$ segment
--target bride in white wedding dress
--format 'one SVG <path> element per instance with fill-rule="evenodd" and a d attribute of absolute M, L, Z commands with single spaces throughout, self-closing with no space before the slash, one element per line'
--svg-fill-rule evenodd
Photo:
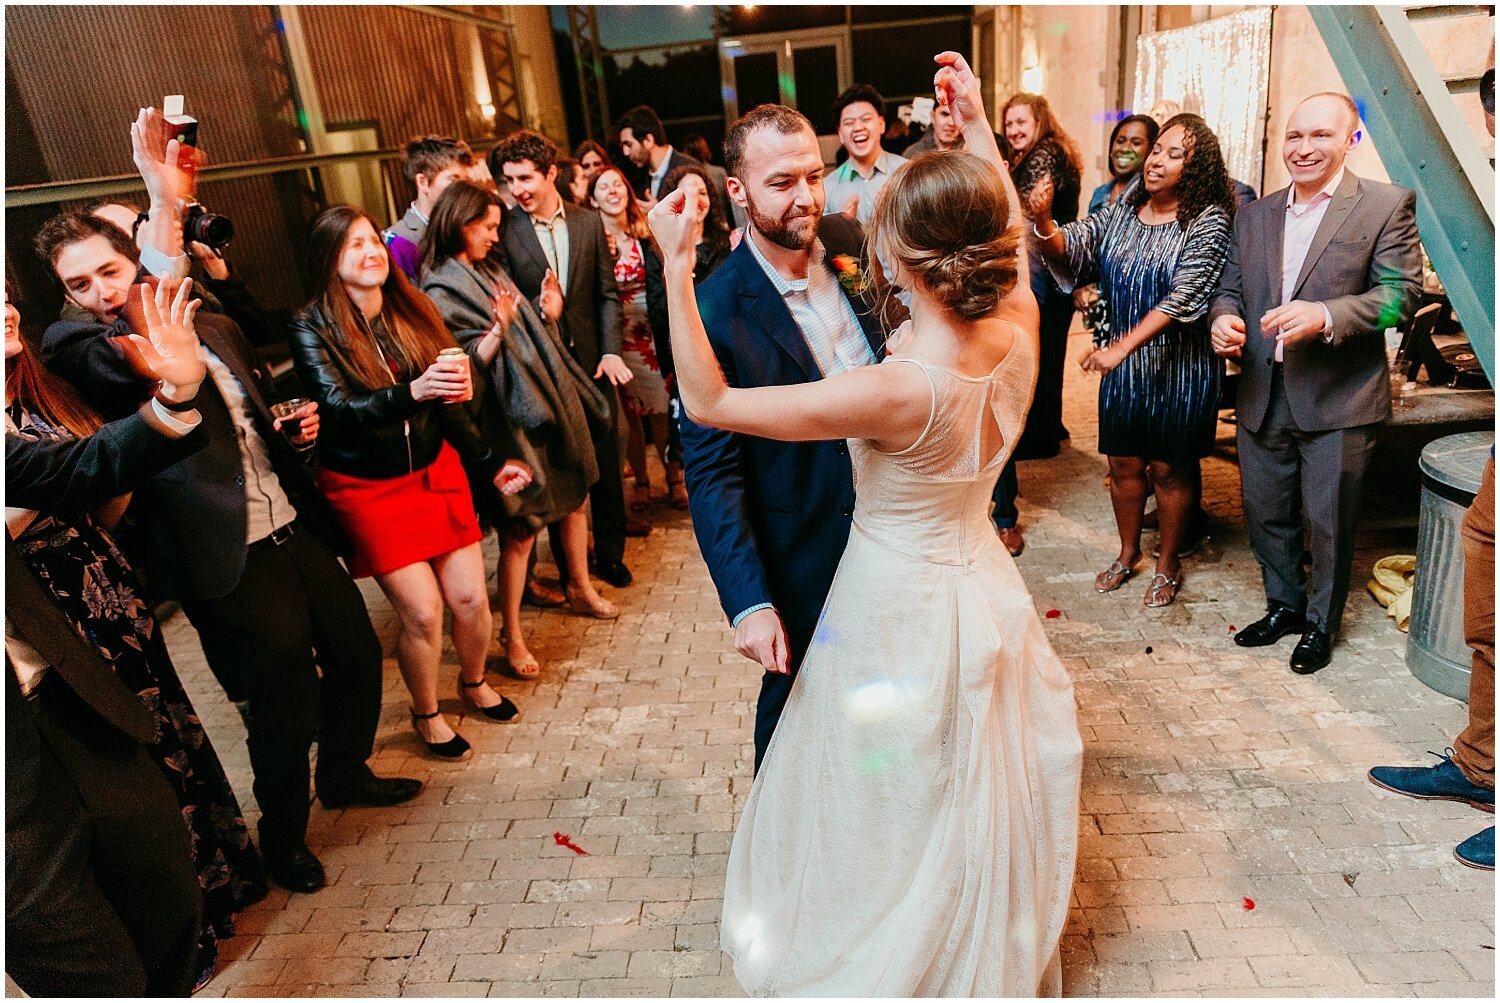
<path fill-rule="evenodd" d="M 967 152 L 931 153 L 900 167 L 879 195 L 871 234 L 912 299 L 911 337 L 885 362 L 803 385 L 739 389 L 726 386 L 695 307 L 692 218 L 681 190 L 662 199 L 649 218 L 664 258 L 677 377 L 686 410 L 700 423 L 782 441 L 848 438 L 857 492 L 854 526 L 815 635 L 747 802 L 730 852 L 720 939 L 740 982 L 751 995 L 942 996 L 1056 995 L 1061 991 L 1058 946 L 1067 912 L 1076 854 L 1081 747 L 1070 680 L 1047 640 L 1023 579 L 987 519 L 991 490 L 1022 429 L 1036 375 L 1038 314 L 1029 289 L 1018 201 L 983 113 L 979 83 L 959 54 L 943 53 L 935 81 L 963 128 Z"/>

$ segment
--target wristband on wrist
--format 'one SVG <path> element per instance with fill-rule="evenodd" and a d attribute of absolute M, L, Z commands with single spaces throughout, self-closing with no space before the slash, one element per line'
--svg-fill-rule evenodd
<path fill-rule="evenodd" d="M 193 410 L 195 406 L 196 391 L 185 400 L 181 401 L 173 401 L 164 394 L 163 384 L 159 382 L 153 392 L 152 396 L 162 406 L 170 411 L 179 413 Z"/>

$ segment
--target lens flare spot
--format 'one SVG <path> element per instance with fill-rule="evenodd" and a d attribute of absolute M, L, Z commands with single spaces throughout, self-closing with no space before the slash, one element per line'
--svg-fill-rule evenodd
<path fill-rule="evenodd" d="M 895 713 L 899 702 L 895 685 L 890 680 L 875 680 L 856 687 L 846 699 L 846 712 L 850 719 L 861 724 L 875 723 L 886 719 Z"/>
<path fill-rule="evenodd" d="M 884 750 L 873 750 L 864 754 L 861 759 L 861 768 L 864 773 L 872 775 L 888 772 L 892 766 L 893 758 L 889 752 Z"/>
<path fill-rule="evenodd" d="M 760 935 L 763 928 L 760 920 L 755 916 L 751 915 L 746 917 L 740 924 L 736 932 L 741 945 L 746 946 L 754 942 Z"/>

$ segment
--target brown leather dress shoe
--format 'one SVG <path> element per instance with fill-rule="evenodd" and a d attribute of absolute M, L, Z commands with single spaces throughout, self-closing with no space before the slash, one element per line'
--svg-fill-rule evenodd
<path fill-rule="evenodd" d="M 1025 548 L 1025 542 L 1021 531 L 1015 527 L 998 528 L 999 538 L 1012 556 L 1019 556 Z"/>

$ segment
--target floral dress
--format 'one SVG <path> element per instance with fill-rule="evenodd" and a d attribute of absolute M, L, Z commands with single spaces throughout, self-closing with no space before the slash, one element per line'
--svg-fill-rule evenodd
<path fill-rule="evenodd" d="M 222 765 L 176 673 L 149 602 L 134 571 L 109 534 L 86 514 L 42 513 L 25 526 L 15 538 L 20 554 L 39 584 L 50 593 L 59 611 L 145 704 L 156 722 L 157 740 L 148 749 L 174 790 L 188 828 L 193 857 L 204 899 L 196 969 L 200 982 L 213 971 L 219 938 L 234 936 L 233 913 L 263 898 L 267 892 L 264 869 Z M 35 415 L 13 406 L 7 413 L 7 430 L 32 438 L 50 439 L 68 436 Z"/>
<path fill-rule="evenodd" d="M 633 415 L 666 415 L 669 409 L 668 394 L 655 346 L 647 309 L 645 268 L 639 239 L 632 239 L 623 245 L 615 261 L 615 273 L 623 315 L 623 359 L 635 378 L 620 388 L 627 411 Z"/>

